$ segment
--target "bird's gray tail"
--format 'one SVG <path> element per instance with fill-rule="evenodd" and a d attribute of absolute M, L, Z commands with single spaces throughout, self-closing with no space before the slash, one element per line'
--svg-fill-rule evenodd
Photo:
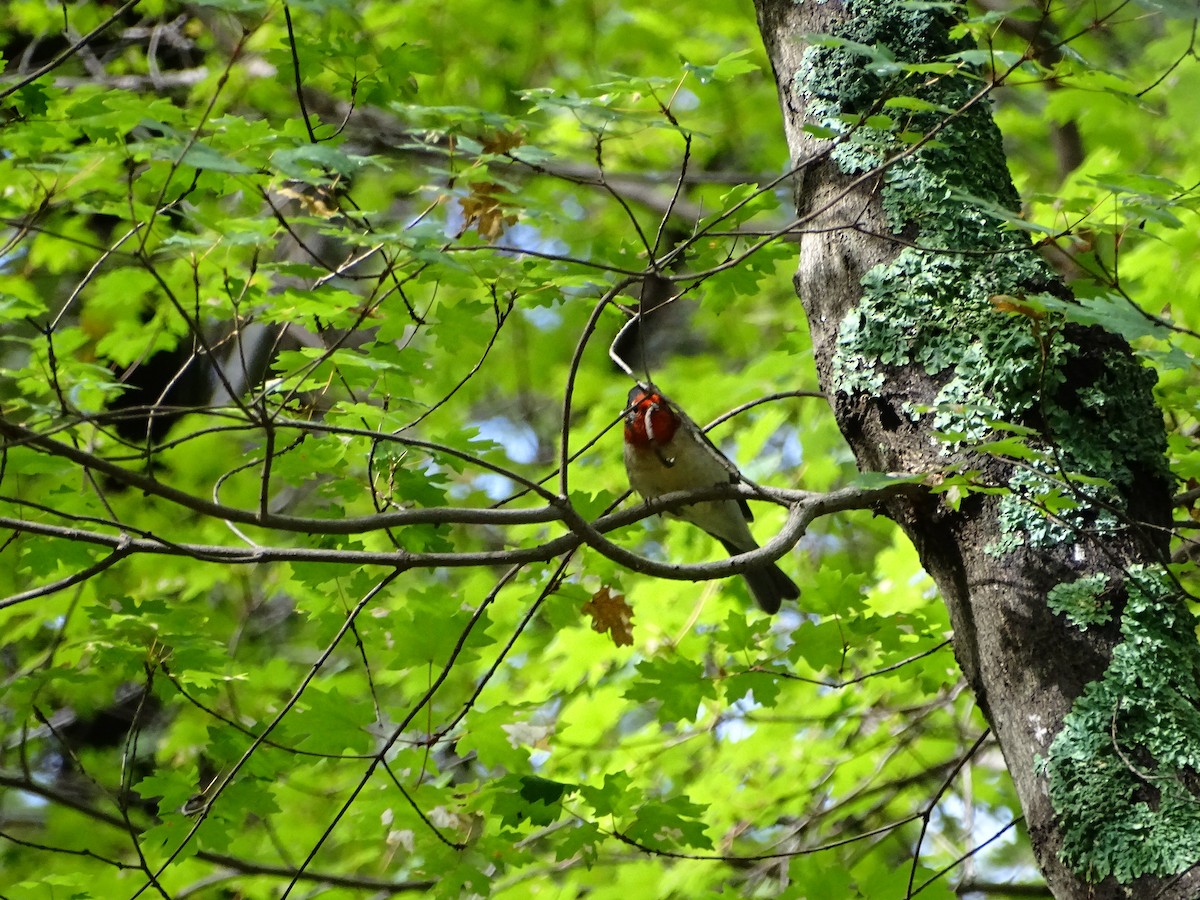
<path fill-rule="evenodd" d="M 742 573 L 751 594 L 758 606 L 770 615 L 778 611 L 783 600 L 794 600 L 800 597 L 800 589 L 774 562 L 747 570 Z M 731 556 L 748 551 L 737 547 L 722 539 L 717 538 Z"/>

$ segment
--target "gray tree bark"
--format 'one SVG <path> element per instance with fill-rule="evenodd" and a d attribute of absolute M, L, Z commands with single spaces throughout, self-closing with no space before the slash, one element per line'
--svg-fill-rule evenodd
<path fill-rule="evenodd" d="M 809 322 L 822 386 L 862 469 L 965 479 L 965 499 L 944 493 L 893 501 L 885 511 L 909 534 L 949 608 L 957 658 L 997 737 L 1021 802 L 1036 857 L 1056 898 L 1188 898 L 1200 895 L 1200 846 L 1195 751 L 1178 752 L 1162 734 L 1179 743 L 1200 734 L 1200 673 L 1193 622 L 1177 586 L 1165 572 L 1172 485 L 1163 460 L 1163 428 L 1148 378 L 1120 337 L 1070 322 L 1068 293 L 1003 218 L 1018 207 L 983 86 L 936 65 L 963 47 L 950 40 L 946 13 L 885 0 L 756 0 L 760 29 L 775 72 L 789 147 L 798 171 L 796 201 L 804 231 L 796 286 Z M 1034 455 L 1025 459 L 978 451 L 981 442 L 1012 434 L 1004 428 L 1020 428 Z M 1105 479 L 1107 486 L 1086 486 L 1079 473 Z M 904 63 L 932 64 L 919 74 L 904 71 Z M 1002 489 L 1000 493 L 971 492 L 982 485 Z"/>

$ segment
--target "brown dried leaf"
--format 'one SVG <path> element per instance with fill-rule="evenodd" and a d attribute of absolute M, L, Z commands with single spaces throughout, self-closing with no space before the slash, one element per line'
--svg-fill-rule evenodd
<path fill-rule="evenodd" d="M 496 154 L 504 154 L 524 144 L 524 135 L 519 132 L 499 131 L 481 141 L 483 148 L 487 153 Z"/>
<path fill-rule="evenodd" d="M 989 297 L 989 301 L 996 310 L 1002 312 L 1008 312 L 1023 315 L 1036 321 L 1044 319 L 1046 314 L 1010 295 L 997 294 Z"/>
<path fill-rule="evenodd" d="M 613 594 L 607 586 L 598 590 L 582 608 L 582 612 L 591 617 L 593 630 L 599 633 L 608 632 L 615 646 L 629 646 L 633 645 L 632 622 L 633 611 L 622 594 Z"/>
<path fill-rule="evenodd" d="M 494 241 L 509 227 L 517 222 L 517 214 L 505 212 L 505 200 L 500 195 L 505 191 L 502 186 L 488 182 L 480 182 L 472 185 L 470 194 L 460 202 L 465 219 L 466 228 L 475 227 L 479 234 L 490 241 Z"/>

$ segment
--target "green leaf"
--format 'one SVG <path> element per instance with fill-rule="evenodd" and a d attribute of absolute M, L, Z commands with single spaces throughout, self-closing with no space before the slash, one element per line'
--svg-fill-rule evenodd
<path fill-rule="evenodd" d="M 831 139 L 837 136 L 839 132 L 831 128 L 816 124 L 808 123 L 803 126 L 804 132 L 820 139 Z"/>
<path fill-rule="evenodd" d="M 697 76 L 702 84 L 711 81 L 728 82 L 747 74 L 760 71 L 759 66 L 744 58 L 754 52 L 749 49 L 742 49 L 722 57 L 713 66 L 695 66 L 685 63 L 685 68 Z"/>
<path fill-rule="evenodd" d="M 1131 341 L 1146 337 L 1167 341 L 1171 336 L 1170 329 L 1142 311 L 1128 299 L 1115 294 L 1103 294 L 1082 299 L 1077 303 L 1071 303 L 1040 294 L 1037 299 L 1048 310 L 1062 314 L 1069 320 L 1086 325 L 1097 325 L 1118 334 Z"/>
<path fill-rule="evenodd" d="M 34 82 L 23 86 L 11 95 L 10 101 L 19 113 L 24 116 L 40 116 L 45 114 L 49 108 L 47 88 L 38 82 Z"/>
<path fill-rule="evenodd" d="M 610 816 L 621 817 L 638 804 L 637 791 L 629 774 L 624 772 L 606 773 L 601 788 L 582 784 L 579 788 L 581 797 L 591 806 L 597 816 Z"/>
<path fill-rule="evenodd" d="M 576 787 L 535 776 L 507 776 L 497 782 L 497 789 L 493 797 L 492 811 L 500 815 L 503 826 L 514 827 L 527 823 L 536 827 L 545 827 L 555 822 L 563 813 L 562 800 L 575 792 Z"/>
<path fill-rule="evenodd" d="M 462 607 L 459 599 L 434 586 L 426 590 L 413 591 L 405 595 L 403 606 L 397 613 L 396 626 L 407 633 L 421 635 L 421 641 L 404 641 L 396 645 L 394 654 L 390 658 L 390 665 L 397 668 L 420 667 L 447 662 L 451 653 L 458 649 L 458 660 L 465 662 L 478 658 L 480 650 L 495 642 L 487 633 L 489 618 L 486 612 L 480 616 L 468 639 L 464 641 L 464 630 L 474 614 Z"/>
<path fill-rule="evenodd" d="M 468 731 L 459 741 L 460 753 L 475 752 L 484 765 L 513 771 L 528 768 L 531 748 L 521 740 L 519 732 L 514 733 L 514 726 L 519 726 L 528 721 L 530 713 L 527 709 L 502 703 L 492 708 L 472 711 L 468 721 Z"/>
<path fill-rule="evenodd" d="M 715 637 L 718 641 L 726 646 L 731 653 L 756 652 L 759 648 L 763 638 L 770 630 L 769 620 L 759 617 L 752 618 L 737 610 L 730 610 Z"/>
<path fill-rule="evenodd" d="M 617 495 L 604 490 L 593 494 L 582 491 L 572 490 L 569 495 L 571 503 L 577 513 L 585 519 L 590 521 L 599 517 L 615 500 Z"/>
<path fill-rule="evenodd" d="M 826 622 L 820 623 L 804 622 L 797 632 L 797 641 L 789 652 L 789 658 L 805 661 L 814 672 L 835 671 L 843 662 L 845 655 L 842 632 L 836 622 Z"/>
<path fill-rule="evenodd" d="M 577 822 L 560 833 L 556 842 L 555 859 L 561 861 L 580 859 L 589 870 L 599 857 L 600 848 L 608 836 L 591 822 Z"/>
<path fill-rule="evenodd" d="M 19 295 L 5 291 L 0 292 L 0 320 L 20 320 L 46 312 L 46 307 L 43 301 L 30 290 Z"/>
<path fill-rule="evenodd" d="M 285 176 L 313 183 L 322 183 L 334 174 L 347 176 L 352 175 L 369 165 L 379 165 L 379 161 L 366 157 L 350 154 L 340 148 L 327 143 L 314 144 L 306 143 L 290 148 L 278 150 L 271 154 L 271 163 Z"/>
<path fill-rule="evenodd" d="M 624 695 L 628 700 L 647 704 L 657 707 L 659 717 L 664 721 L 695 720 L 700 713 L 700 703 L 716 698 L 716 688 L 705 676 L 699 663 L 678 657 L 646 660 L 637 665 L 638 679 L 629 685 Z"/>
<path fill-rule="evenodd" d="M 247 165 L 220 152 L 199 141 L 186 144 L 181 156 L 165 147 L 155 154 L 155 158 L 175 161 L 199 169 L 230 174 L 252 174 L 258 171 L 255 167 Z"/>
<path fill-rule="evenodd" d="M 690 847 L 704 849 L 712 849 L 713 843 L 706 833 L 707 829 L 700 817 L 707 811 L 705 806 L 694 803 L 683 797 L 676 797 L 669 800 L 640 807 L 636 813 L 634 821 L 625 827 L 626 835 L 644 846 L 652 848 Z"/>
<path fill-rule="evenodd" d="M 1031 447 L 1018 437 L 992 440 L 973 445 L 973 449 L 979 452 L 994 456 L 1003 457 L 1012 459 L 1035 460 L 1044 458 L 1045 453 Z"/>
<path fill-rule="evenodd" d="M 910 96 L 889 97 L 883 104 L 885 108 L 895 108 L 923 112 L 949 112 L 950 110 L 942 105 L 931 102 L 922 98 Z"/>
<path fill-rule="evenodd" d="M 295 710 L 291 724 L 296 733 L 304 735 L 299 744 L 306 750 L 323 753 L 365 753 L 371 749 L 372 741 L 368 730 L 376 720 L 374 711 L 368 698 L 352 696 L 337 688 L 325 688 L 311 684 L 306 690 Z"/>

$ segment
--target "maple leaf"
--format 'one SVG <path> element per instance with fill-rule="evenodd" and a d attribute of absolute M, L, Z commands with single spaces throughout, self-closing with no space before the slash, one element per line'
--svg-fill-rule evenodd
<path fill-rule="evenodd" d="M 502 186 L 487 181 L 473 184 L 469 196 L 459 201 L 468 227 L 474 226 L 482 237 L 494 241 L 509 227 L 516 223 L 518 216 L 506 211 L 506 203 L 499 195 L 505 191 Z"/>
<path fill-rule="evenodd" d="M 485 138 L 481 142 L 485 152 L 500 155 L 504 154 L 524 144 L 524 135 L 519 131 L 500 130 Z"/>
<path fill-rule="evenodd" d="M 633 645 L 632 624 L 633 611 L 622 594 L 613 594 L 606 585 L 593 594 L 591 599 L 582 607 L 582 612 L 591 617 L 593 630 L 599 633 L 608 632 L 615 646 L 629 646 Z"/>

